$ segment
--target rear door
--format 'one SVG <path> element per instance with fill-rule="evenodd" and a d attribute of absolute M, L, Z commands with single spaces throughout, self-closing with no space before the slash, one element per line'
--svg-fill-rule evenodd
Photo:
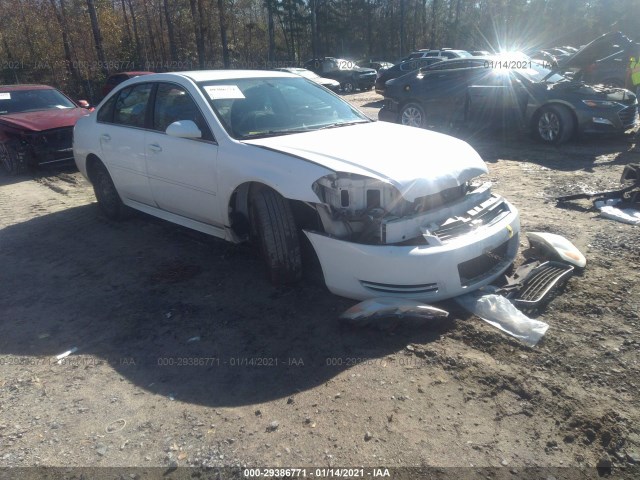
<path fill-rule="evenodd" d="M 148 175 L 154 200 L 161 209 L 181 216 L 212 225 L 219 225 L 221 221 L 221 214 L 217 201 L 217 164 L 218 146 L 202 113 L 194 99 L 182 85 L 162 82 L 158 84 L 153 106 L 151 128 L 146 132 L 145 143 Z M 192 120 L 203 134 L 199 139 L 173 137 L 165 133 L 168 126 L 177 121 Z"/>
<path fill-rule="evenodd" d="M 463 120 L 468 83 L 471 69 L 466 62 L 460 62 L 453 60 L 448 60 L 440 62 L 426 70 L 420 82 L 420 97 L 425 99 L 424 104 L 428 121 L 438 124 L 449 125 Z"/>
<path fill-rule="evenodd" d="M 525 101 L 529 97 L 521 82 L 510 69 L 482 69 L 471 76 L 468 90 L 467 121 L 484 123 L 491 122 L 497 122 L 505 126 L 509 123 L 522 121 L 523 110 L 522 106 L 523 95 Z"/>
<path fill-rule="evenodd" d="M 143 83 L 124 88 L 103 105 L 97 113 L 97 122 L 99 139 L 101 151 L 101 160 L 105 163 L 120 194 L 124 198 L 149 205 L 154 204 L 147 177 L 145 155 L 145 131 L 151 93 L 153 85 L 149 83 Z"/>

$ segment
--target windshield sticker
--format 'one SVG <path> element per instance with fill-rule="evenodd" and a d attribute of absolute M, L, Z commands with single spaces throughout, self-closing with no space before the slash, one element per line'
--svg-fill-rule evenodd
<path fill-rule="evenodd" d="M 10 92 L 3 92 L 1 93 L 0 94 L 0 100 L 9 100 L 11 99 L 11 95 Z"/>
<path fill-rule="evenodd" d="M 205 86 L 204 88 L 211 100 L 228 99 L 244 99 L 245 97 L 239 87 L 235 85 L 214 85 L 212 86 Z"/>

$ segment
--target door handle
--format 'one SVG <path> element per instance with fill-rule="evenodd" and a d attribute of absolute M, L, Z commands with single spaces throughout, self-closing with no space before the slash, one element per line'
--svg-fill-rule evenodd
<path fill-rule="evenodd" d="M 157 144 L 149 144 L 148 147 L 150 151 L 157 153 L 162 152 L 162 148 Z"/>
<path fill-rule="evenodd" d="M 111 140 L 111 136 L 107 134 L 102 134 L 100 137 L 101 140 L 107 142 Z"/>

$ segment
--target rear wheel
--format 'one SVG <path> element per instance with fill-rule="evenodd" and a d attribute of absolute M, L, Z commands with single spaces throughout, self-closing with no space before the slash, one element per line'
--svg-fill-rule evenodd
<path fill-rule="evenodd" d="M 543 143 L 559 145 L 567 141 L 573 135 L 575 127 L 575 123 L 570 111 L 566 107 L 560 106 L 547 106 L 542 108 L 535 118 L 533 129 L 534 136 Z"/>
<path fill-rule="evenodd" d="M 423 108 L 419 104 L 411 102 L 413 103 L 408 103 L 402 107 L 399 117 L 400 123 L 403 125 L 418 127 L 423 128 L 426 124 L 426 115 Z"/>
<path fill-rule="evenodd" d="M 93 165 L 90 177 L 93 185 L 95 195 L 98 202 L 99 206 L 106 217 L 113 220 L 117 220 L 122 219 L 125 215 L 126 206 L 123 203 L 119 195 L 108 171 L 101 162 L 97 162 Z"/>
<path fill-rule="evenodd" d="M 12 146 L 2 143 L 0 146 L 0 168 L 3 173 L 10 176 L 14 176 L 25 172 L 26 168 L 20 160 L 16 151 Z"/>
<path fill-rule="evenodd" d="M 302 271 L 301 249 L 296 224 L 289 203 L 283 197 L 273 190 L 266 188 L 253 192 L 250 209 L 250 216 L 253 241 L 259 246 L 262 257 L 267 267 L 269 277 L 273 284 L 283 284 L 296 282 L 301 279 Z"/>

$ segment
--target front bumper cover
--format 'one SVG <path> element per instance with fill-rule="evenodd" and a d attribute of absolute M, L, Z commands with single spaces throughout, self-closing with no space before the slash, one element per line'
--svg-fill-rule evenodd
<path fill-rule="evenodd" d="M 321 264 L 326 284 L 330 291 L 338 295 L 359 300 L 383 296 L 392 296 L 416 299 L 429 302 L 442 300 L 464 294 L 490 283 L 506 270 L 515 259 L 519 245 L 519 216 L 517 210 L 505 200 L 510 212 L 499 222 L 477 230 L 442 245 L 401 246 L 397 245 L 365 245 L 337 239 L 321 233 L 303 230 L 312 244 Z"/>

